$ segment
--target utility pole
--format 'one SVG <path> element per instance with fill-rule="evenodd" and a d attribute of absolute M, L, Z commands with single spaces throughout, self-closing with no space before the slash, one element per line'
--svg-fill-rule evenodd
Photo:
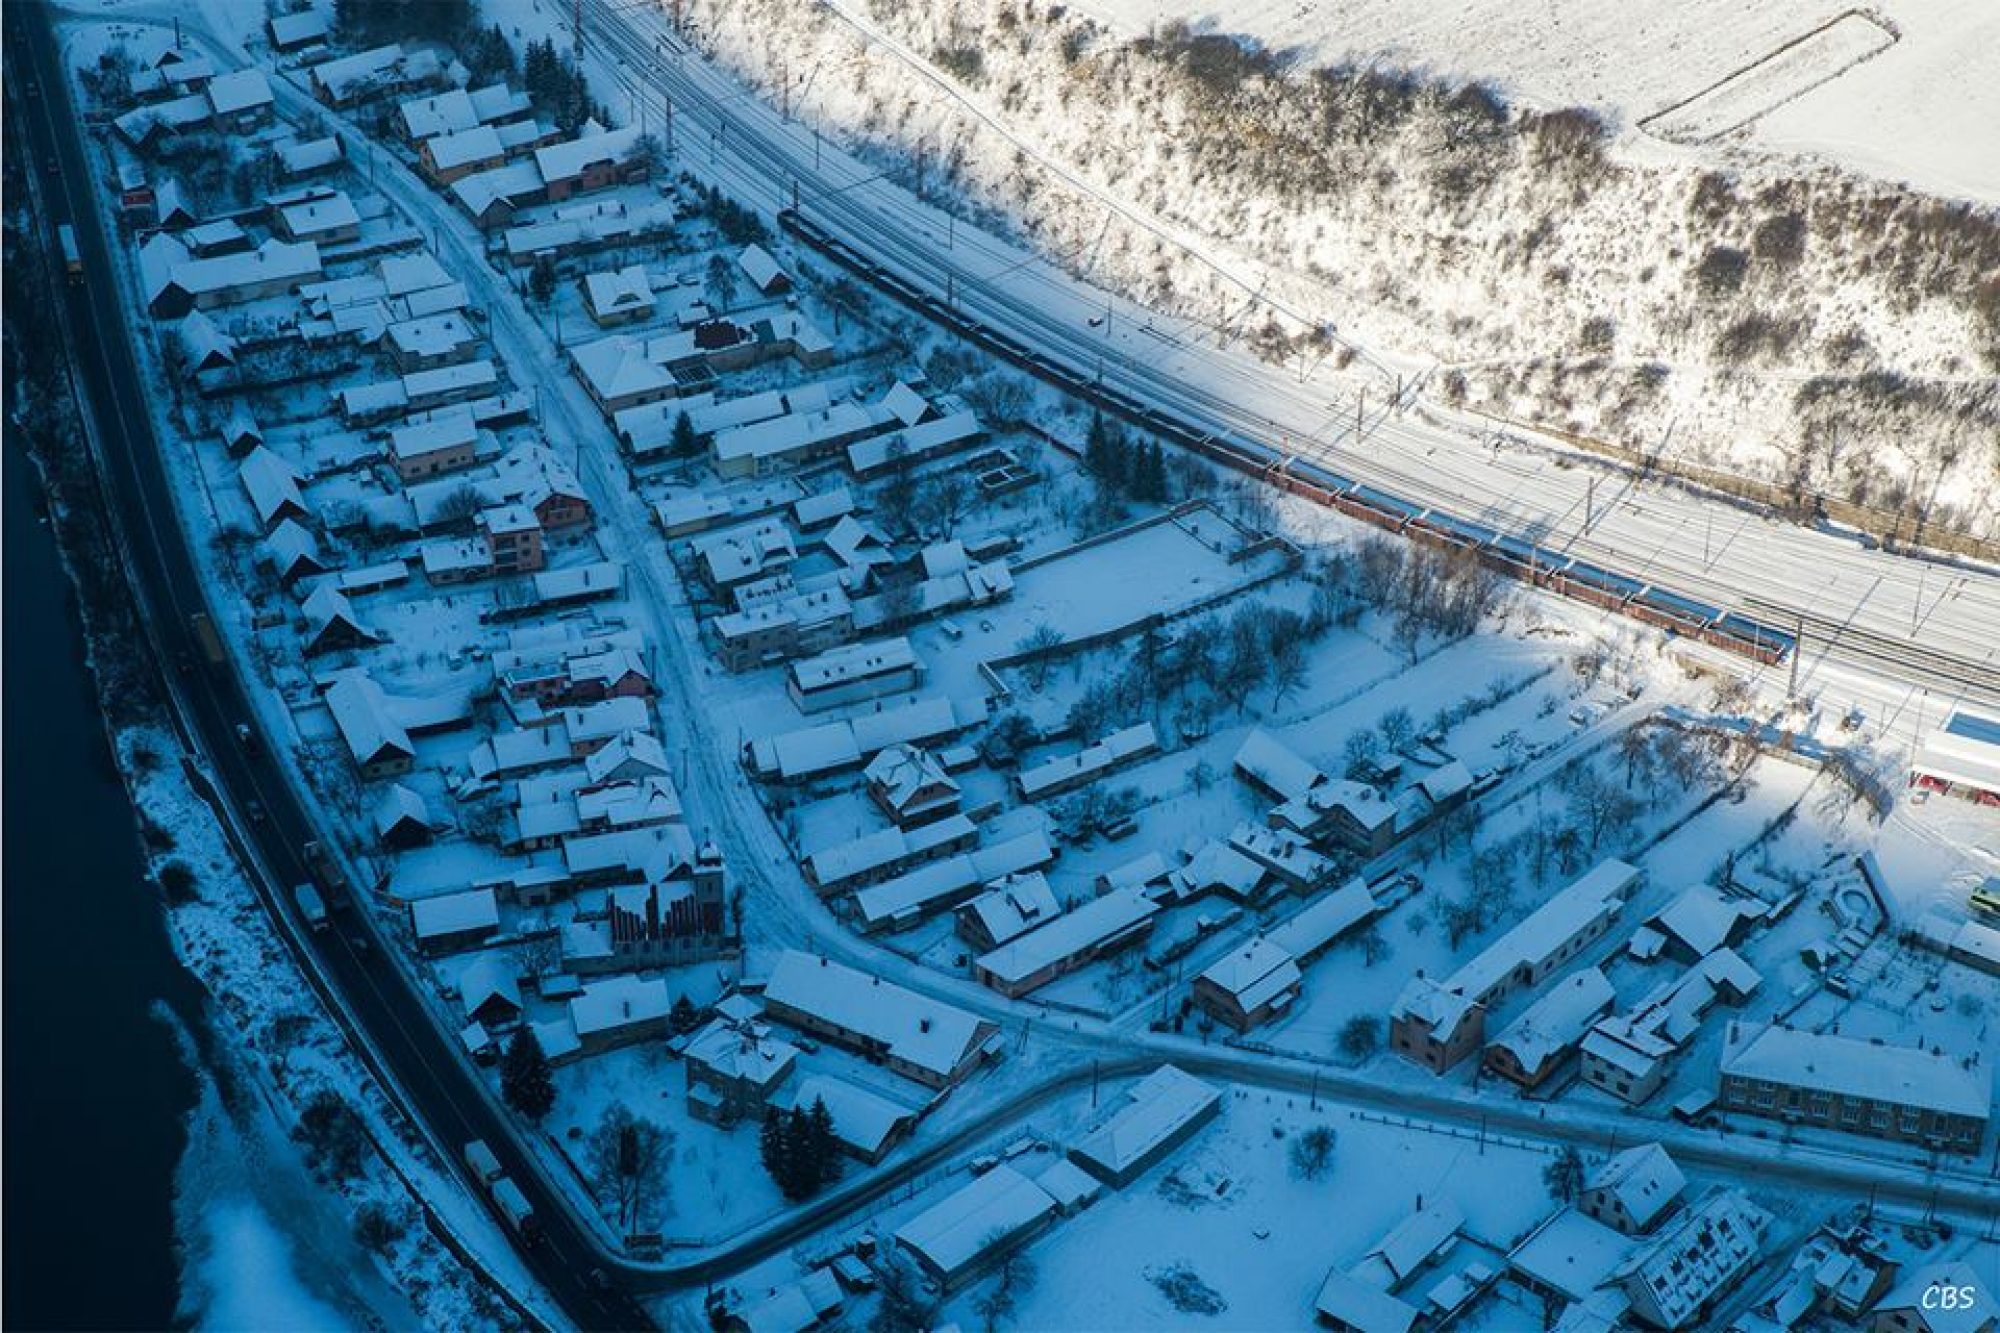
<path fill-rule="evenodd" d="M 914 169 L 915 173 L 915 193 L 919 200 L 923 200 L 924 194 L 923 180 L 924 176 L 924 143 L 920 137 L 915 147 Z"/>
<path fill-rule="evenodd" d="M 814 169 L 816 174 L 821 170 L 821 153 L 822 135 L 820 130 L 816 124 L 814 130 Z"/>
<path fill-rule="evenodd" d="M 1799 664 L 1804 650 L 1804 635 L 1803 614 L 1797 616 L 1795 637 L 1788 682 L 1788 701 L 1797 699 Z"/>
<path fill-rule="evenodd" d="M 665 146 L 668 157 L 673 158 L 675 153 L 674 140 L 674 110 L 670 95 L 664 99 L 665 131 Z"/>
<path fill-rule="evenodd" d="M 1365 402 L 1365 385 L 1357 392 L 1355 438 L 1357 446 L 1361 443 L 1363 424 L 1363 418 Z"/>
<path fill-rule="evenodd" d="M 573 0 L 572 7 L 573 41 L 573 59 L 577 73 L 581 75 L 583 70 L 584 52 L 583 0 Z"/>
<path fill-rule="evenodd" d="M 1586 504 L 1583 527 L 1583 532 L 1587 535 L 1594 520 L 1594 497 L 1596 478 L 1592 476 L 1587 478 Z"/>
<path fill-rule="evenodd" d="M 790 90 L 789 67 L 788 62 L 781 62 L 781 116 L 784 121 L 789 122 L 791 118 L 790 107 Z"/>

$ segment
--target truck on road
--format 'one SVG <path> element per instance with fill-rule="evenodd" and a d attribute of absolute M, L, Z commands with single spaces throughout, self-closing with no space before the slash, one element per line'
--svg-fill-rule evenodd
<path fill-rule="evenodd" d="M 63 223 L 57 226 L 57 236 L 68 281 L 72 284 L 79 284 L 83 281 L 84 270 L 77 235 L 71 224 Z"/>
<path fill-rule="evenodd" d="M 323 931 L 328 928 L 330 918 L 325 902 L 313 884 L 301 883 L 293 887 L 294 899 L 300 913 L 314 931 Z"/>
<path fill-rule="evenodd" d="M 189 625 L 208 662 L 215 665 L 223 664 L 226 659 L 225 650 L 212 620 L 206 612 L 195 612 L 189 618 Z"/>
<path fill-rule="evenodd" d="M 497 1156 L 485 1140 L 477 1139 L 465 1143 L 463 1157 L 476 1182 L 507 1226 L 524 1245 L 534 1245 L 541 1240 L 539 1221 L 524 1193 L 506 1174 Z"/>

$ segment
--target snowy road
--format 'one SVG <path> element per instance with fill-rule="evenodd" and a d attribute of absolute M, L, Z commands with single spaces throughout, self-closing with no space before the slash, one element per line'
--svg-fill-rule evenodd
<path fill-rule="evenodd" d="M 1735 505 L 1588 467 L 1565 466 L 1544 450 L 1490 448 L 1480 434 L 1406 404 L 1393 411 L 1384 393 L 1360 404 L 1335 397 L 1329 385 L 1221 346 L 1206 326 L 1170 319 L 1080 283 L 1046 261 L 931 208 L 876 170 L 822 144 L 809 126 L 788 119 L 724 77 L 676 39 L 658 7 L 593 0 L 584 10 L 588 47 L 655 127 L 673 121 L 680 161 L 762 207 L 794 206 L 902 278 L 952 301 L 961 311 L 1082 373 L 1158 406 L 1201 429 L 1252 441 L 1430 506 L 1593 560 L 1620 572 L 1805 635 L 1799 674 L 1807 687 L 1823 665 L 1840 664 L 1925 686 L 1945 696 L 2000 700 L 2000 577 L 1983 568 L 1958 568 L 1893 556 L 1837 534 L 1752 516 Z"/>

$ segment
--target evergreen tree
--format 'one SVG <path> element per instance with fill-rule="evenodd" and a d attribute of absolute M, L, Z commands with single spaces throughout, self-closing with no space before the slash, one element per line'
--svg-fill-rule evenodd
<path fill-rule="evenodd" d="M 843 1167 L 838 1140 L 835 1136 L 832 1116 L 822 1098 L 816 1098 L 809 1112 L 808 1120 L 815 1191 L 839 1179 Z"/>
<path fill-rule="evenodd" d="M 768 1175 L 784 1190 L 785 1168 L 784 1135 L 784 1113 L 772 1105 L 766 1109 L 766 1114 L 760 1129 L 760 1159 Z"/>
<path fill-rule="evenodd" d="M 558 276 L 554 262 L 547 253 L 537 257 L 530 271 L 528 287 L 530 294 L 537 303 L 545 306 L 549 304 L 556 292 Z"/>
<path fill-rule="evenodd" d="M 1099 410 L 1093 414 L 1086 444 L 1084 459 L 1086 470 L 1108 485 L 1121 485 L 1123 471 L 1121 454 L 1113 429 Z"/>
<path fill-rule="evenodd" d="M 682 994 L 675 1000 L 669 1015 L 670 1029 L 677 1035 L 683 1035 L 691 1032 L 701 1025 L 701 1015 L 686 994 Z"/>
<path fill-rule="evenodd" d="M 518 1112 L 537 1122 L 543 1119 L 552 1108 L 557 1097 L 549 1064 L 538 1040 L 531 1029 L 524 1027 L 516 1032 L 507 1049 L 501 1069 L 503 1099 Z"/>
<path fill-rule="evenodd" d="M 674 456 L 687 457 L 694 455 L 698 449 L 698 438 L 690 417 L 686 411 L 682 411 L 677 414 L 672 430 L 671 447 Z"/>

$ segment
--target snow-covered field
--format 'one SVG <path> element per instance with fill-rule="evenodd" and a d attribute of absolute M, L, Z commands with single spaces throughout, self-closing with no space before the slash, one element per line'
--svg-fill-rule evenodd
<path fill-rule="evenodd" d="M 1509 0 L 1468 0 L 1418 5 L 1396 0 L 1251 0 L 1221 6 L 1212 0 L 1084 0 L 1069 7 L 1135 33 L 1164 20 L 1181 19 L 1203 30 L 1245 33 L 1296 59 L 1318 63 L 1378 58 L 1462 77 L 1493 79 L 1512 96 L 1546 107 L 1580 104 L 1604 108 L 1634 127 L 1771 56 L 1781 48 L 1828 24 L 1886 26 L 1895 43 L 1823 86 L 1798 89 L 1781 105 L 1768 105 L 1716 150 L 1807 155 L 1938 194 L 2000 203 L 2000 151 L 1990 128 L 2000 120 L 2000 12 L 1982 0 L 1890 0 L 1860 12 L 1841 0 L 1664 0 L 1608 6 L 1592 0 L 1542 0 L 1527 9 Z"/>

